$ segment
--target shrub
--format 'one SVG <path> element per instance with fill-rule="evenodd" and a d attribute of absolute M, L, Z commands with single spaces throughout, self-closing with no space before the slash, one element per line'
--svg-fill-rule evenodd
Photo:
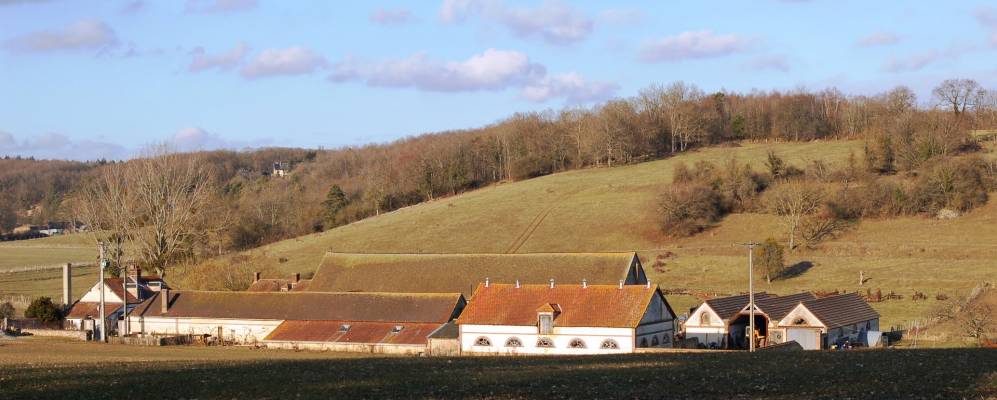
<path fill-rule="evenodd" d="M 688 236 L 700 232 L 719 220 L 725 212 L 721 195 L 713 188 L 707 185 L 696 183 L 674 185 L 665 190 L 659 197 L 660 226 L 663 232 L 672 236 Z"/>
<path fill-rule="evenodd" d="M 9 302 L 5 302 L 0 305 L 0 319 L 6 318 L 11 319 L 9 318 L 14 318 L 15 314 L 15 310 L 13 305 Z"/>
<path fill-rule="evenodd" d="M 25 317 L 37 319 L 42 322 L 49 322 L 61 320 L 63 316 L 62 313 L 61 308 L 52 302 L 51 298 L 47 297 L 39 297 L 32 301 L 25 311 Z"/>
<path fill-rule="evenodd" d="M 984 171 L 985 164 L 975 158 L 936 163 L 916 182 L 915 193 L 919 211 L 933 213 L 944 208 L 966 211 L 986 203 L 988 197 L 986 184 L 984 180 Z"/>

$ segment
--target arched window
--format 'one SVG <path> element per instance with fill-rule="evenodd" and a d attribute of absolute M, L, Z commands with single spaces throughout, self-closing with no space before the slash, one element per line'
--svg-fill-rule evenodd
<path fill-rule="evenodd" d="M 520 339 L 516 337 L 511 337 L 505 342 L 505 347 L 522 347 L 523 345 Z"/>
<path fill-rule="evenodd" d="M 477 338 L 474 344 L 476 346 L 491 346 L 491 342 L 490 341 L 487 337 L 482 336 Z"/>
<path fill-rule="evenodd" d="M 541 348 L 551 348 L 555 347 L 554 344 L 553 340 L 547 337 L 540 337 L 537 341 L 536 347 Z"/>
<path fill-rule="evenodd" d="M 619 347 L 618 343 L 614 340 L 610 339 L 605 339 L 601 344 L 600 348 L 603 349 L 614 350 L 619 349 Z"/>
<path fill-rule="evenodd" d="M 642 338 L 640 343 L 640 347 L 644 348 L 648 347 L 648 342 L 646 337 L 644 338 Z"/>
<path fill-rule="evenodd" d="M 583 349 L 587 347 L 585 343 L 582 339 L 578 338 L 575 338 L 571 340 L 569 344 L 569 348 L 579 349 Z"/>
<path fill-rule="evenodd" d="M 708 325 L 712 324 L 710 314 L 705 311 L 701 313 L 700 318 L 700 325 Z"/>
<path fill-rule="evenodd" d="M 659 340 L 657 336 L 655 335 L 656 336 L 652 336 L 651 345 L 652 347 L 660 345 L 659 344 Z"/>

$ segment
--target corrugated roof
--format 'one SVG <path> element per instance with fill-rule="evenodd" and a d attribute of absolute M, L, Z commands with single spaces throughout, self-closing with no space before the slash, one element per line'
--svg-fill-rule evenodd
<path fill-rule="evenodd" d="M 643 285 L 630 285 L 620 288 L 616 285 L 590 285 L 584 289 L 581 285 L 556 285 L 553 289 L 546 285 L 522 285 L 518 289 L 514 285 L 500 284 L 492 284 L 487 287 L 480 284 L 456 323 L 461 324 L 530 326 L 537 324 L 537 310 L 545 305 L 556 304 L 560 311 L 554 320 L 554 326 L 571 327 L 637 327 L 654 295 L 660 295 L 656 285 L 648 288 Z"/>
<path fill-rule="evenodd" d="M 802 304 L 829 329 L 840 327 L 863 322 L 879 318 L 879 314 L 861 297 L 856 293 L 845 294 L 805 301 Z"/>
<path fill-rule="evenodd" d="M 412 322 L 424 322 L 445 323 L 454 317 L 459 306 L 463 304 L 463 297 L 460 293 L 420 294 L 382 293 L 327 293 L 305 292 L 220 292 L 198 291 L 171 291 L 169 311 L 162 315 L 160 297 L 163 293 L 158 293 L 144 302 L 135 310 L 133 315 L 149 316 L 279 320 L 304 320 Z"/>
<path fill-rule="evenodd" d="M 64 318 L 77 319 L 84 319 L 88 317 L 97 319 L 99 314 L 99 302 L 76 302 Z M 105 302 L 105 311 L 104 316 L 105 318 L 121 308 L 123 303 L 113 303 Z"/>
<path fill-rule="evenodd" d="M 713 298 L 705 301 L 718 315 L 721 319 L 729 319 L 737 314 L 748 305 L 749 299 L 749 295 L 745 294 L 741 295 Z M 755 298 L 756 304 L 759 300 L 772 296 L 762 291 L 761 293 L 755 293 Z"/>
<path fill-rule="evenodd" d="M 803 292 L 795 294 L 783 296 L 776 296 L 766 297 L 762 299 L 756 300 L 756 307 L 766 314 L 772 322 L 780 320 L 801 302 L 816 299 L 815 295 L 809 292 Z"/>
<path fill-rule="evenodd" d="M 401 323 L 354 321 L 310 321 L 290 320 L 282 323 L 263 340 L 270 341 L 346 343 L 369 344 L 404 344 L 425 345 L 429 334 L 442 325 L 437 323 Z M 340 329 L 344 325 L 349 325 L 348 329 L 344 332 Z M 396 326 L 402 327 L 400 331 L 394 332 Z"/>
<path fill-rule="evenodd" d="M 518 280 L 523 284 L 543 284 L 554 278 L 557 283 L 580 284 L 584 278 L 591 284 L 617 284 L 619 280 L 626 279 L 634 253 L 619 252 L 615 253 L 543 253 L 521 254 L 373 254 L 327 253 L 314 277 L 309 290 L 328 292 L 366 291 L 377 292 L 460 292 L 469 296 L 477 284 L 489 277 L 492 282 L 512 283 Z"/>

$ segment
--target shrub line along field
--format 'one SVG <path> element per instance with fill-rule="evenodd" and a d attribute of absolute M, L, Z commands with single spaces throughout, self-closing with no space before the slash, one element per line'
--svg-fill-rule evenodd
<path fill-rule="evenodd" d="M 0 384 L 5 398 L 297 398 L 679 398 L 712 399 L 749 398 L 767 399 L 920 398 L 988 398 L 997 395 L 997 350 L 957 349 L 831 352 L 689 353 L 647 354 L 620 356 L 414 358 L 335 353 L 274 351 L 217 347 L 141 347 L 72 342 L 51 339 L 32 338 L 0 342 Z"/>

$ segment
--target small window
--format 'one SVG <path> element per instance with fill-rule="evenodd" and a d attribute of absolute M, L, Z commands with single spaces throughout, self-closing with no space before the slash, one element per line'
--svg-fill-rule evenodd
<path fill-rule="evenodd" d="M 710 314 L 705 311 L 701 313 L 700 318 L 700 325 L 708 325 L 712 324 Z"/>
<path fill-rule="evenodd" d="M 505 346 L 506 347 L 523 347 L 523 345 L 520 339 L 516 337 L 511 337 L 506 341 Z"/>
<path fill-rule="evenodd" d="M 536 347 L 541 348 L 551 348 L 555 347 L 554 344 L 553 340 L 547 337 L 540 337 L 537 341 Z"/>
<path fill-rule="evenodd" d="M 477 338 L 474 344 L 476 346 L 484 346 L 488 347 L 492 345 L 491 344 L 490 340 L 486 337 L 482 336 Z"/>
<path fill-rule="evenodd" d="M 640 343 L 640 347 L 644 348 L 648 347 L 648 342 L 646 337 L 644 338 L 642 338 Z"/>
<path fill-rule="evenodd" d="M 339 328 L 339 332 L 343 333 L 348 332 L 351 326 L 352 325 L 346 324 L 341 324 Z"/>
<path fill-rule="evenodd" d="M 806 320 L 803 318 L 798 318 L 793 321 L 793 325 L 806 325 Z"/>
<path fill-rule="evenodd" d="M 569 348 L 579 349 L 583 349 L 587 347 L 585 343 L 582 339 L 578 338 L 576 338 L 571 340 L 569 344 Z"/>
<path fill-rule="evenodd" d="M 402 325 L 395 325 L 392 330 L 391 333 L 398 333 L 402 331 L 403 327 Z"/>
<path fill-rule="evenodd" d="M 618 343 L 614 340 L 610 339 L 605 339 L 602 343 L 600 347 L 602 349 L 614 350 L 619 349 L 619 347 Z"/>
<path fill-rule="evenodd" d="M 553 315 L 549 314 L 539 314 L 539 334 L 543 335 L 547 335 L 551 334 L 552 330 L 553 321 Z"/>
<path fill-rule="evenodd" d="M 651 344 L 652 347 L 660 345 L 659 344 L 659 340 L 657 336 L 656 335 L 652 337 Z"/>

